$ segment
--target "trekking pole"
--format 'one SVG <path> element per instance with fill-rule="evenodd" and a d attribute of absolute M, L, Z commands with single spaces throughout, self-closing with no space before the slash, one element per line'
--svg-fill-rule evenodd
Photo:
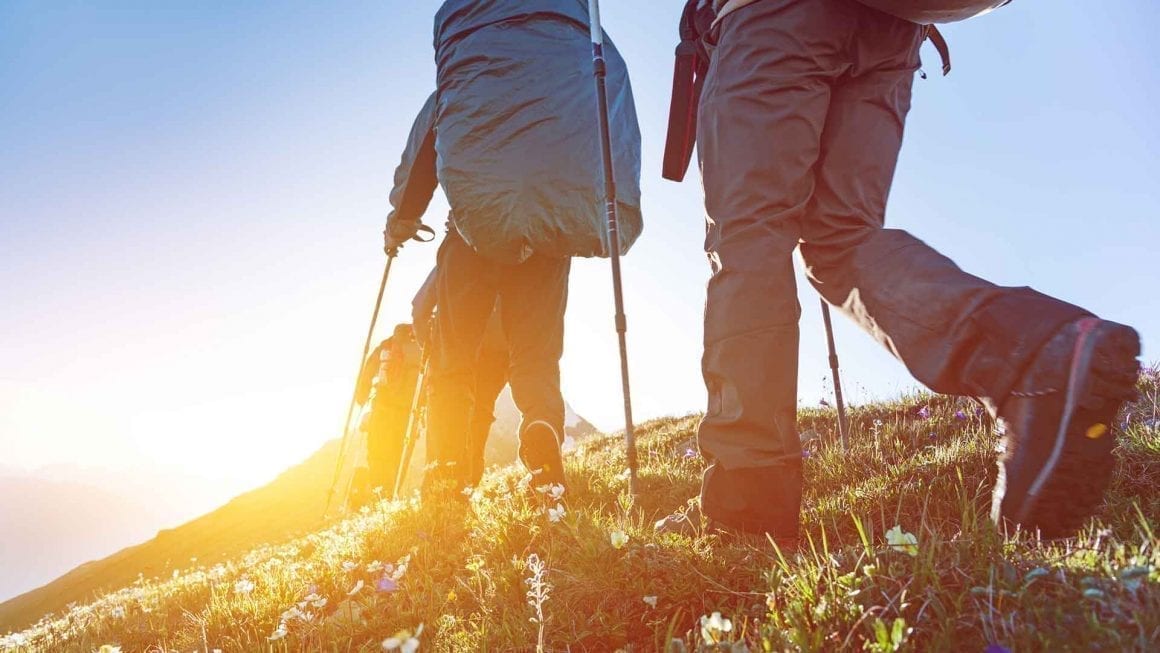
<path fill-rule="evenodd" d="M 417 441 L 418 411 L 420 403 L 425 394 L 425 384 L 427 379 L 429 364 L 429 357 L 425 351 L 419 376 L 416 382 L 406 429 L 404 433 L 404 445 L 391 497 L 392 501 L 397 499 L 403 485 L 403 482 L 410 465 L 410 461 Z"/>
<path fill-rule="evenodd" d="M 597 111 L 600 134 L 604 179 L 606 210 L 615 304 L 615 323 L 618 336 L 623 398 L 624 402 L 626 455 L 629 472 L 629 493 L 634 497 L 638 494 L 637 479 L 637 456 L 631 404 L 626 339 L 627 322 L 624 312 L 620 262 L 620 242 L 618 225 L 617 200 L 612 157 L 606 82 L 607 71 L 603 53 L 603 33 L 600 18 L 598 0 L 589 0 L 590 30 L 597 101 Z"/>
<path fill-rule="evenodd" d="M 838 415 L 838 429 L 844 452 L 849 451 L 848 432 L 844 402 L 840 380 L 839 363 L 835 345 L 829 306 L 824 299 L 820 299 L 823 318 L 826 332 L 829 356 L 829 362 L 833 377 L 835 399 Z"/>
<path fill-rule="evenodd" d="M 390 270 L 397 254 L 397 250 L 388 251 L 388 256 L 378 291 L 371 319 L 355 379 L 355 388 L 352 394 L 343 428 L 343 433 L 334 473 L 328 492 L 323 517 L 329 512 L 335 488 L 338 482 L 349 437 L 350 423 L 357 400 L 357 391 L 364 363 L 368 354 Z"/>

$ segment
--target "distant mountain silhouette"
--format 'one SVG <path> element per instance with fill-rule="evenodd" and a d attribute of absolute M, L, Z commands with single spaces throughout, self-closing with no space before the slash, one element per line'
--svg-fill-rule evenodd
<path fill-rule="evenodd" d="M 64 482 L 27 476 L 0 477 L 0 578 L 0 597 L 7 597 L 50 580 L 82 561 L 105 555 L 133 541 L 139 541 L 151 533 L 140 525 L 151 521 L 149 508 L 137 499 L 86 483 Z"/>
<path fill-rule="evenodd" d="M 335 438 L 303 462 L 288 469 L 266 485 L 240 495 L 214 511 L 174 528 L 160 531 L 152 539 L 99 560 L 85 563 L 43 586 L 0 604 L 0 633 L 27 627 L 44 615 L 65 608 L 70 602 L 89 599 L 132 583 L 138 576 L 157 577 L 194 566 L 209 566 L 235 557 L 262 544 L 275 544 L 315 530 L 320 527 L 340 443 Z M 113 533 L 132 529 L 132 510 L 128 510 L 126 520 L 113 520 L 107 509 L 113 499 L 90 492 L 92 501 L 82 500 L 73 493 L 43 494 L 35 509 L 42 513 L 60 513 L 60 528 L 36 534 L 32 548 L 12 553 L 24 560 L 34 560 L 40 550 L 51 551 L 58 540 L 73 538 L 97 538 L 101 532 Z M 506 464 L 516 460 L 518 413 L 506 391 L 497 404 L 497 417 L 488 445 L 487 464 Z M 568 408 L 568 432 L 578 440 L 596 432 L 595 428 Z M 407 483 L 412 486 L 419 480 L 423 457 L 421 445 L 416 451 Z M 20 519 L 9 520 L 7 512 L 0 512 L 0 522 L 7 534 L 10 524 L 27 524 L 28 514 L 11 513 Z M 0 485 L 0 497 L 21 496 L 8 488 Z M 9 555 L 0 547 L 0 556 Z"/>

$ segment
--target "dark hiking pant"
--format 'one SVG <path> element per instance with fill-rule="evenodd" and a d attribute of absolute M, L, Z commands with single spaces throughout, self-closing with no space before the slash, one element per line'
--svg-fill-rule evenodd
<path fill-rule="evenodd" d="M 801 456 L 796 424 L 799 307 L 791 256 L 798 245 L 811 282 L 818 291 L 900 359 L 916 379 L 936 392 L 979 397 L 993 405 L 1005 396 L 1037 350 L 1057 328 L 1085 312 L 1026 288 L 1002 288 L 962 271 L 953 262 L 905 231 L 883 228 L 886 203 L 901 143 L 924 31 L 921 27 L 847 0 L 760 0 L 725 17 L 715 33 L 716 45 L 702 95 L 698 133 L 708 218 L 706 245 L 713 273 L 708 286 L 705 320 L 703 372 L 708 391 L 708 411 L 698 433 L 701 450 L 710 462 L 702 484 L 702 508 L 709 516 L 736 527 L 796 534 L 801 491 Z"/>
<path fill-rule="evenodd" d="M 508 379 L 509 355 L 507 349 L 499 349 L 484 345 L 480 349 L 476 358 L 475 392 L 468 434 L 468 472 L 466 481 L 469 486 L 478 486 L 486 464 L 485 459 L 486 445 L 492 424 L 495 420 L 494 406 Z"/>
<path fill-rule="evenodd" d="M 448 480 L 457 485 L 465 484 L 468 474 L 468 443 L 476 384 L 476 360 L 490 316 L 499 299 L 502 322 L 510 348 L 509 380 L 514 400 L 526 424 L 541 420 L 563 434 L 564 404 L 560 389 L 559 361 L 563 346 L 563 326 L 571 259 L 534 256 L 517 265 L 500 264 L 480 256 L 452 229 L 438 251 L 436 286 L 438 302 L 429 399 L 427 481 Z"/>

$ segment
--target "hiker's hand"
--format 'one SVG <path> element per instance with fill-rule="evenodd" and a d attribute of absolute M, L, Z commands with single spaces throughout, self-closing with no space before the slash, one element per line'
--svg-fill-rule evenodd
<path fill-rule="evenodd" d="M 389 254 L 395 252 L 406 242 L 414 237 L 419 231 L 420 223 L 416 222 L 396 222 L 391 223 L 389 222 L 384 230 L 384 251 Z"/>

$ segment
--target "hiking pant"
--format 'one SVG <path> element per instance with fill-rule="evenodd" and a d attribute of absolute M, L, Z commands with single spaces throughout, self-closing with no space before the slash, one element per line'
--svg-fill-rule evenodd
<path fill-rule="evenodd" d="M 485 459 L 486 445 L 492 424 L 495 420 L 494 406 L 508 379 L 509 356 L 507 349 L 492 348 L 485 345 L 479 349 L 476 359 L 475 392 L 468 434 L 468 473 L 466 481 L 468 485 L 473 487 L 479 484 L 486 464 Z"/>
<path fill-rule="evenodd" d="M 705 313 L 703 373 L 708 392 L 708 409 L 699 431 L 699 445 L 710 464 L 702 483 L 702 509 L 711 517 L 736 527 L 796 533 L 801 488 L 801 454 L 796 422 L 799 305 L 791 256 L 798 245 L 810 280 L 823 297 L 856 322 L 906 365 L 916 379 L 936 392 L 979 397 L 992 406 L 1004 398 L 1040 346 L 1062 325 L 1086 313 L 1027 288 L 1002 288 L 963 271 L 950 260 L 904 230 L 883 229 L 885 207 L 901 143 L 925 28 L 847 0 L 760 0 L 726 16 L 710 37 L 716 41 L 699 108 L 698 138 L 708 219 L 705 247 L 712 267 Z"/>
<path fill-rule="evenodd" d="M 367 459 L 370 488 L 383 487 L 384 495 L 389 497 L 393 491 L 402 455 L 404 440 L 410 414 L 410 404 L 397 402 L 379 402 L 373 409 L 367 434 Z"/>
<path fill-rule="evenodd" d="M 571 259 L 536 256 L 516 265 L 500 264 L 479 255 L 452 229 L 438 251 L 436 286 L 438 302 L 429 399 L 427 481 L 449 480 L 461 486 L 467 480 L 468 440 L 476 386 L 476 359 L 491 313 L 499 299 L 502 322 L 510 348 L 510 383 L 514 400 L 526 424 L 541 420 L 563 434 L 564 404 L 560 388 L 559 360 L 563 350 L 563 326 Z"/>

